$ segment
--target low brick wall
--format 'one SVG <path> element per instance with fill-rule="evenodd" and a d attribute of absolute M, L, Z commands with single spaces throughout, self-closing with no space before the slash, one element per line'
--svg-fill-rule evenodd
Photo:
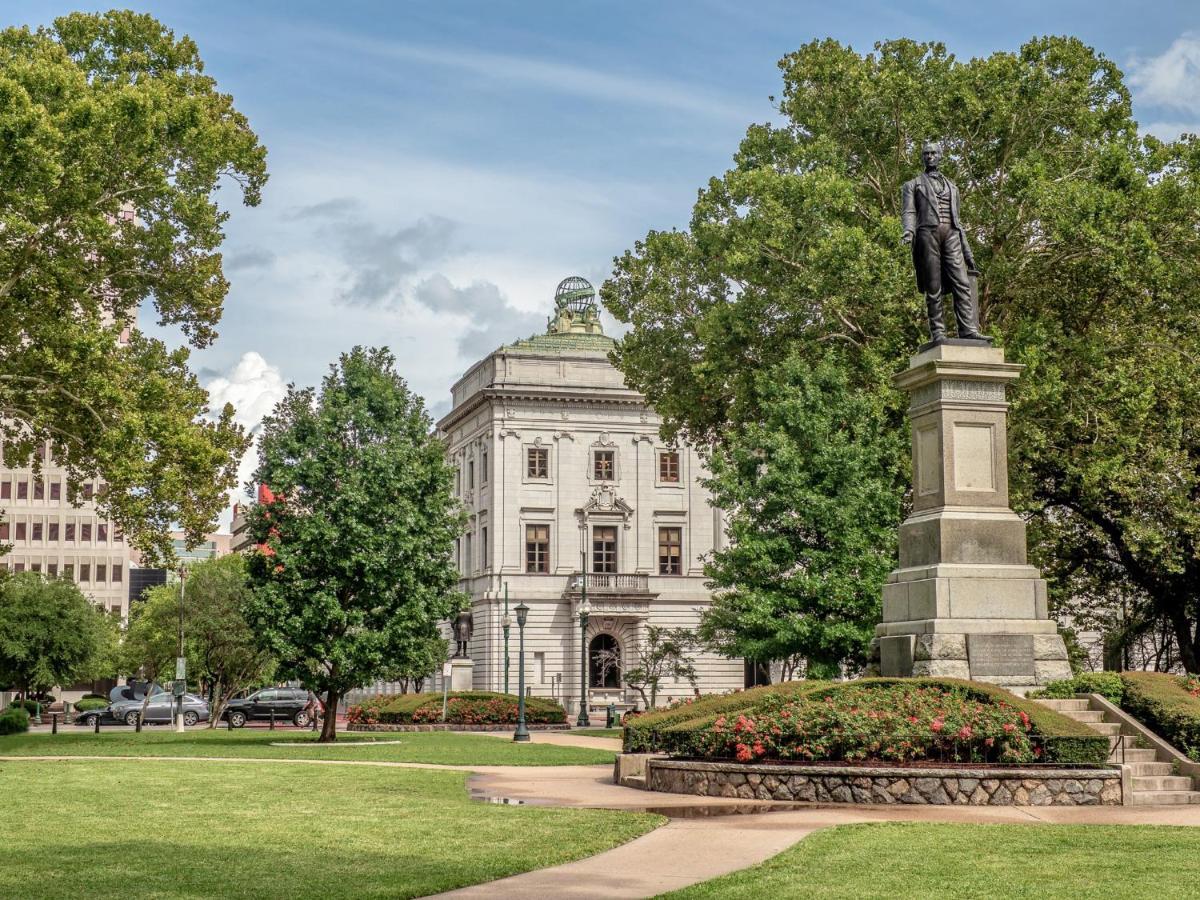
<path fill-rule="evenodd" d="M 476 725 L 431 723 L 433 724 L 351 724 L 347 726 L 346 731 L 357 732 L 440 732 L 446 731 L 459 732 L 510 732 L 515 730 L 516 724 L 480 724 Z M 570 724 L 528 724 L 526 728 L 530 731 L 552 731 L 569 730 Z"/>
<path fill-rule="evenodd" d="M 650 758 L 647 762 L 647 790 L 743 799 L 868 804 L 981 805 L 1122 805 L 1122 791 L 1120 769 L 1096 769 L 869 767 L 826 765 L 750 765 Z"/>

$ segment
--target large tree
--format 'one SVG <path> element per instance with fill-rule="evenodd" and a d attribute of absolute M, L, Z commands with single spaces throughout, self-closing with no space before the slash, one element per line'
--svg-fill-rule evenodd
<path fill-rule="evenodd" d="M 216 205 L 216 192 L 223 181 L 235 187 L 246 205 L 256 205 L 265 179 L 265 151 L 229 96 L 218 91 L 190 38 L 177 36 L 149 16 L 115 11 L 63 16 L 46 29 L 10 28 L 0 32 L 0 362 L 0 419 L 7 466 L 22 465 L 44 441 L 68 472 L 68 493 L 74 498 L 82 481 L 99 476 L 108 485 L 98 504 L 150 558 L 170 554 L 170 528 L 181 527 L 194 539 L 207 532 L 225 502 L 245 440 L 228 407 L 210 414 L 207 395 L 188 368 L 188 349 L 170 347 L 138 330 L 134 321 L 140 304 L 151 303 L 161 325 L 178 326 L 194 348 L 213 341 L 227 290 L 219 249 L 228 212 Z"/>
<path fill-rule="evenodd" d="M 252 508 L 249 528 L 261 547 L 249 557 L 254 592 L 247 605 L 248 620 L 280 660 L 282 671 L 325 696 L 326 714 L 321 741 L 335 740 L 337 704 L 347 691 L 406 667 L 410 659 L 424 660 L 439 623 L 460 608 L 463 599 L 453 591 L 457 576 L 451 552 L 463 524 L 462 512 L 452 493 L 452 470 L 421 401 L 395 371 L 393 356 L 385 349 L 356 349 L 340 358 L 317 391 L 292 387 L 263 424 L 255 482 L 265 485 L 273 499 Z"/>
<path fill-rule="evenodd" d="M 944 168 L 962 189 L 962 216 L 981 269 L 984 321 L 1011 359 L 1028 367 L 1012 393 L 1011 466 L 1014 506 L 1034 518 L 1037 556 L 1054 575 L 1062 538 L 1085 550 L 1078 565 L 1118 573 L 1174 631 L 1185 666 L 1200 667 L 1200 429 L 1200 252 L 1200 143 L 1190 136 L 1169 144 L 1139 134 L 1118 67 L 1074 38 L 1040 38 L 1010 52 L 960 62 L 939 45 L 893 40 L 864 55 L 831 40 L 810 43 L 782 60 L 781 124 L 751 126 L 728 171 L 701 190 L 687 231 L 653 232 L 618 259 L 602 294 L 610 311 L 633 327 L 615 353 L 630 385 L 644 392 L 664 417 L 666 429 L 725 453 L 748 424 L 769 420 L 771 374 L 788 357 L 818 366 L 836 345 L 853 389 L 872 395 L 893 429 L 907 428 L 900 396 L 889 378 L 923 339 L 923 313 L 898 219 L 901 183 L 920 169 L 919 146 L 924 137 L 941 137 L 948 152 Z M 813 526 L 820 504 L 795 508 L 798 521 Z M 900 445 L 888 470 L 902 470 L 907 450 Z M 1068 579 L 1053 584 L 1059 602 L 1070 592 Z"/>
<path fill-rule="evenodd" d="M 74 583 L 66 579 L 49 579 L 38 573 L 22 573 L 0 578 L 0 686 L 28 692 L 46 691 L 55 686 L 67 686 L 78 681 L 114 675 L 116 631 L 108 615 L 89 602 Z"/>

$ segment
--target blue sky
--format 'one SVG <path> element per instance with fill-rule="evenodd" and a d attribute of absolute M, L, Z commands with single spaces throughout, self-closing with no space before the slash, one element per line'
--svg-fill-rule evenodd
<path fill-rule="evenodd" d="M 876 41 L 897 37 L 941 40 L 960 58 L 1014 49 L 1034 34 L 1075 34 L 1117 62 L 1129 74 L 1142 127 L 1166 135 L 1200 128 L 1200 2 L 1024 2 L 662 2 L 177 2 L 132 4 L 196 40 L 209 71 L 232 96 L 268 148 L 271 178 L 258 209 L 234 208 L 224 253 L 231 287 L 219 341 L 193 358 L 217 401 L 232 400 L 251 428 L 291 382 L 315 383 L 338 353 L 356 344 L 390 345 L 410 383 L 438 414 L 446 409 L 450 385 L 471 363 L 499 344 L 542 329 L 558 279 L 578 272 L 599 285 L 614 257 L 651 229 L 685 225 L 698 187 L 725 169 L 748 123 L 777 119 L 767 98 L 780 89 L 777 59 L 810 39 L 831 36 L 865 52 Z M 16 2 L 5 3 L 7 24 L 41 24 L 71 9 L 106 8 L 109 4 Z"/>

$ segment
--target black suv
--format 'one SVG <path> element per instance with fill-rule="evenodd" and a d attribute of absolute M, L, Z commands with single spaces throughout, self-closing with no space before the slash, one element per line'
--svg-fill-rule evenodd
<path fill-rule="evenodd" d="M 267 720 L 272 718 L 281 723 L 289 721 L 299 727 L 306 727 L 311 723 L 310 712 L 310 692 L 301 688 L 264 688 L 244 698 L 230 701 L 223 715 L 234 728 L 243 727 L 250 719 Z M 319 703 L 313 703 L 314 707 L 319 709 Z"/>

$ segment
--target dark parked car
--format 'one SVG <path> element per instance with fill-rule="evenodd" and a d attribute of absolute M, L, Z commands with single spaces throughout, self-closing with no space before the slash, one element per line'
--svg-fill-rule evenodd
<path fill-rule="evenodd" d="M 102 724 L 121 724 L 134 726 L 143 710 L 143 699 L 133 700 L 126 699 L 115 702 L 105 709 L 88 711 L 78 714 L 75 719 L 75 725 L 93 727 L 98 718 Z M 148 724 L 167 724 L 173 722 L 175 710 L 175 701 L 171 692 L 159 691 L 151 696 L 149 703 L 145 705 L 143 723 Z M 189 726 L 209 720 L 209 707 L 206 701 L 192 694 L 185 694 L 183 709 L 184 725 Z"/>
<path fill-rule="evenodd" d="M 243 727 L 250 720 L 269 720 L 273 717 L 279 723 L 290 721 L 298 727 L 306 727 L 311 723 L 310 710 L 314 706 L 319 710 L 319 705 L 308 690 L 287 688 L 264 688 L 244 698 L 230 701 L 223 715 L 234 728 Z"/>

